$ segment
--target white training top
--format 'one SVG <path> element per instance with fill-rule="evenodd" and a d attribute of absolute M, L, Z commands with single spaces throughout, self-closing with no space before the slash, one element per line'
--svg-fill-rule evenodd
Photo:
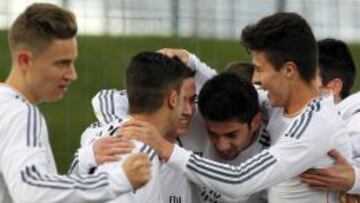
<path fill-rule="evenodd" d="M 347 129 L 349 133 L 350 138 L 352 147 L 352 163 L 355 167 L 355 173 L 356 177 L 354 187 L 348 192 L 355 194 L 360 194 L 360 138 L 360 91 L 349 96 L 340 102 L 337 106 L 342 116 L 342 117 L 346 124 Z"/>
<path fill-rule="evenodd" d="M 120 195 L 131 191 L 132 189 L 121 167 L 111 168 L 112 173 L 107 173 L 107 170 L 90 175 L 81 175 L 61 176 L 57 174 L 56 167 L 51 148 L 49 143 L 47 126 L 44 117 L 36 106 L 32 104 L 22 95 L 13 88 L 3 84 L 0 87 L 0 136 L 1 140 L 0 145 L 0 202 L 13 202 L 20 203 L 24 202 L 29 203 L 33 202 L 40 203 L 44 202 L 48 203 L 53 202 L 99 202 L 113 199 Z"/>
<path fill-rule="evenodd" d="M 265 128 L 265 124 L 262 124 L 259 130 L 256 140 L 247 148 L 238 155 L 238 156 L 231 160 L 225 160 L 220 157 L 216 151 L 215 146 L 211 143 L 209 141 L 208 135 L 200 136 L 202 135 L 195 135 L 198 137 L 203 137 L 203 142 L 207 141 L 208 145 L 206 147 L 203 157 L 215 161 L 231 165 L 238 165 L 265 149 L 267 149 L 270 145 L 270 137 Z M 196 186 L 193 190 L 193 202 L 210 203 L 216 202 L 229 203 L 267 203 L 267 194 L 265 190 L 250 195 L 239 200 L 229 198 L 219 192 L 213 190 L 206 187 Z"/>
<path fill-rule="evenodd" d="M 121 90 L 112 89 L 108 90 L 101 90 L 93 97 L 92 102 L 93 108 L 96 116 L 100 123 L 106 124 L 110 121 L 122 117 L 127 114 L 128 108 L 128 101 L 127 97 L 126 90 Z M 180 174 L 175 170 L 166 166 L 167 165 L 161 165 L 159 171 L 159 175 L 161 191 L 161 194 L 164 202 L 168 203 L 187 202 L 191 202 L 192 197 L 191 194 L 191 184 L 186 177 Z M 82 155 L 83 159 L 83 164 L 86 166 L 80 167 L 86 170 L 82 172 L 87 172 L 88 169 L 96 165 L 92 155 Z M 183 141 L 177 138 L 177 143 L 181 146 Z M 92 152 L 85 154 L 94 154 Z"/>
<path fill-rule="evenodd" d="M 354 94 L 349 96 L 340 102 L 337 106 L 342 116 L 342 117 L 346 124 L 347 130 L 348 130 L 351 141 L 352 147 L 352 152 L 353 164 L 358 167 L 360 167 L 360 92 Z"/>
<path fill-rule="evenodd" d="M 140 202 L 149 203 L 159 203 L 163 202 L 161 194 L 159 174 L 160 162 L 154 150 L 147 145 L 141 142 L 134 140 L 132 140 L 135 146 L 131 153 L 142 152 L 148 154 L 149 158 L 152 163 L 151 170 L 151 178 L 149 182 L 143 187 L 139 189 L 134 193 L 130 193 L 124 194 L 120 196 L 115 200 L 111 201 L 113 203 L 117 202 L 122 203 Z M 115 132 L 121 125 L 121 124 L 126 121 L 130 118 L 126 118 L 121 120 L 114 120 L 105 125 L 92 125 L 88 128 L 85 131 L 82 135 L 81 142 L 81 147 L 79 151 L 79 170 L 83 172 L 88 173 L 90 169 L 94 167 L 96 163 L 90 163 L 89 158 L 93 159 L 93 151 L 92 144 L 98 139 L 107 136 L 112 136 Z M 115 166 L 120 167 L 124 160 L 131 154 L 126 154 L 124 155 L 118 155 L 119 158 L 118 161 L 105 163 L 95 168 L 95 172 L 101 172 L 106 171 L 113 172 L 107 168 Z"/>
<path fill-rule="evenodd" d="M 339 103 L 338 102 L 337 106 L 339 110 L 342 115 L 343 120 L 346 122 L 353 116 L 358 113 L 360 113 L 360 92 L 357 92 L 347 97 Z"/>

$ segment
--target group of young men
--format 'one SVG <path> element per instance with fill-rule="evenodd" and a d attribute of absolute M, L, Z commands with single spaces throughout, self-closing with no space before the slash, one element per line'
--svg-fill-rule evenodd
<path fill-rule="evenodd" d="M 252 56 L 252 64 L 233 64 L 224 72 L 219 74 L 186 50 L 176 49 L 162 49 L 157 52 L 141 52 L 133 56 L 127 67 L 124 81 L 126 90 L 102 90 L 93 98 L 92 102 L 97 121 L 90 125 L 82 135 L 80 145 L 67 175 L 58 175 L 49 143 L 46 122 L 36 105 L 45 101 L 55 101 L 61 99 L 66 92 L 69 84 L 77 79 L 74 63 L 77 57 L 76 20 L 72 13 L 55 5 L 39 3 L 30 6 L 16 19 L 9 31 L 9 42 L 12 59 L 12 67 L 9 76 L 0 86 L 0 132 L 1 140 L 0 169 L 0 202 L 166 202 L 171 203 L 200 202 L 249 202 L 253 203 L 268 202 L 272 203 L 293 202 L 305 203 L 342 201 L 340 193 L 360 194 L 358 131 L 357 122 L 359 113 L 358 94 L 349 95 L 355 78 L 355 66 L 347 46 L 341 41 L 330 39 L 317 42 L 309 25 L 302 17 L 294 13 L 278 13 L 265 17 L 255 24 L 246 26 L 241 33 L 241 41 Z"/>

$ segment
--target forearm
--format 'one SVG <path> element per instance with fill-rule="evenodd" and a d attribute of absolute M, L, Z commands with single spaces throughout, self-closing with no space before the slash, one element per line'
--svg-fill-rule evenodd
<path fill-rule="evenodd" d="M 107 89 L 103 89 L 98 92 L 92 99 L 92 106 L 96 117 L 100 123 L 105 124 L 103 123 L 108 123 L 114 120 L 118 120 L 118 119 L 127 117 L 128 107 L 128 101 L 127 94 L 126 90 Z"/>
<path fill-rule="evenodd" d="M 97 164 L 95 160 L 95 156 L 93 150 L 93 146 L 91 143 L 90 145 L 84 146 L 83 146 L 78 150 L 78 154 L 77 161 L 78 162 L 77 167 L 74 168 L 73 173 L 82 174 L 89 174 L 90 170 L 95 167 L 97 167 Z M 75 161 L 76 163 L 76 160 Z"/>
<path fill-rule="evenodd" d="M 354 183 L 350 190 L 346 193 L 353 194 L 360 194 L 360 169 L 357 167 L 353 166 L 354 171 L 355 175 L 355 178 Z"/>
<path fill-rule="evenodd" d="M 190 54 L 188 62 L 189 67 L 196 71 L 195 79 L 197 90 L 198 93 L 207 80 L 211 79 L 213 76 L 217 75 L 217 73 L 215 69 L 213 69 L 206 64 L 200 61 L 194 54 Z"/>
<path fill-rule="evenodd" d="M 9 189 L 9 191 L 15 202 L 44 202 L 45 199 L 48 202 L 95 202 L 111 200 L 122 194 L 129 192 L 133 189 L 131 187 L 127 182 L 126 175 L 121 170 L 121 166 L 114 167 L 115 173 L 97 173 L 93 175 L 76 175 L 64 176 L 56 174 L 46 162 L 27 157 L 21 166 L 19 166 L 10 162 L 7 163 L 8 168 L 3 173 Z M 41 154 L 32 153 L 32 157 L 37 157 L 42 156 Z M 22 159 L 16 158 L 17 161 Z"/>
<path fill-rule="evenodd" d="M 186 174 L 188 178 L 197 184 L 203 186 L 220 193 L 233 199 L 240 199 L 246 196 L 277 184 L 289 179 L 297 176 L 307 169 L 315 165 L 326 157 L 326 153 L 314 147 L 312 142 L 308 142 L 296 141 L 292 139 L 284 138 L 268 150 L 265 150 L 249 159 L 245 162 L 237 166 L 232 166 L 212 161 L 195 155 L 176 146 L 169 159 L 168 164 L 181 172 Z"/>
<path fill-rule="evenodd" d="M 277 167 L 277 161 L 270 153 L 264 153 L 259 155 L 239 166 L 232 166 L 225 164 L 217 163 L 193 154 L 179 147 L 175 147 L 173 152 L 168 162 L 169 166 L 170 166 L 185 174 L 192 181 L 201 186 L 203 186 L 220 193 L 232 199 L 243 199 L 250 194 L 254 193 L 284 180 L 281 170 L 275 170 Z"/>

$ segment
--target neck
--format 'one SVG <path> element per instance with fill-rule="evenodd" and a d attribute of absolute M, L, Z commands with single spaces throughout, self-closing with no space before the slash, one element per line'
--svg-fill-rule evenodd
<path fill-rule="evenodd" d="M 339 95 L 335 94 L 334 95 L 334 103 L 336 104 L 340 103 L 342 99 Z"/>
<path fill-rule="evenodd" d="M 24 76 L 17 68 L 13 67 L 9 75 L 5 81 L 5 84 L 10 86 L 14 88 L 24 96 L 30 103 L 35 104 L 39 103 L 34 94 L 32 94 L 30 88 L 29 90 L 29 86 L 25 84 L 25 80 Z"/>
<path fill-rule="evenodd" d="M 166 138 L 166 140 L 168 136 L 167 135 L 170 130 L 168 119 L 165 115 L 164 117 L 161 111 L 157 111 L 157 112 L 150 114 L 140 114 L 142 113 L 136 114 L 130 114 L 131 117 L 137 120 L 144 121 L 145 121 L 153 125 L 157 129 L 161 136 Z"/>
<path fill-rule="evenodd" d="M 318 90 L 312 85 L 302 82 L 298 85 L 296 86 L 292 89 L 297 91 L 292 91 L 286 106 L 285 104 L 284 108 L 284 112 L 287 114 L 292 115 L 297 113 L 303 109 L 311 100 L 318 96 Z"/>
<path fill-rule="evenodd" d="M 172 143 L 176 143 L 176 138 L 180 136 L 176 133 L 167 133 L 164 138 L 168 141 Z"/>
<path fill-rule="evenodd" d="M 253 143 L 257 141 L 257 140 L 260 135 L 260 127 L 255 131 L 253 132 L 251 136 L 252 136 L 251 140 L 245 148 L 244 150 L 248 149 L 251 145 L 252 146 Z"/>

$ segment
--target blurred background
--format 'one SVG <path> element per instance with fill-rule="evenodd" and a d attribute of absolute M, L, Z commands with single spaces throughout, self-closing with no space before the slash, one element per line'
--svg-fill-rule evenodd
<path fill-rule="evenodd" d="M 346 41 L 350 45 L 352 53 L 357 65 L 360 61 L 360 0 L 53 0 L 43 1 L 21 0 L 0 0 L 0 76 L 2 81 L 6 79 L 11 63 L 7 42 L 7 31 L 16 16 L 33 2 L 48 2 L 63 6 L 74 12 L 77 17 L 79 30 L 79 57 L 77 61 L 78 81 L 71 86 L 70 90 L 64 99 L 52 104 L 42 104 L 40 107 L 48 123 L 50 137 L 56 161 L 60 172 L 65 173 L 69 166 L 75 151 L 78 147 L 81 134 L 89 124 L 95 120 L 91 105 L 91 98 L 101 89 L 123 89 L 123 74 L 130 57 L 140 51 L 149 50 L 155 50 L 165 47 L 173 47 L 184 48 L 194 53 L 212 67 L 220 71 L 230 62 L 236 60 L 250 61 L 250 57 L 242 47 L 239 41 L 241 30 L 250 23 L 254 23 L 264 16 L 282 11 L 299 13 L 310 23 L 317 39 L 332 37 Z M 353 91 L 360 90 L 360 85 L 357 80 Z"/>

